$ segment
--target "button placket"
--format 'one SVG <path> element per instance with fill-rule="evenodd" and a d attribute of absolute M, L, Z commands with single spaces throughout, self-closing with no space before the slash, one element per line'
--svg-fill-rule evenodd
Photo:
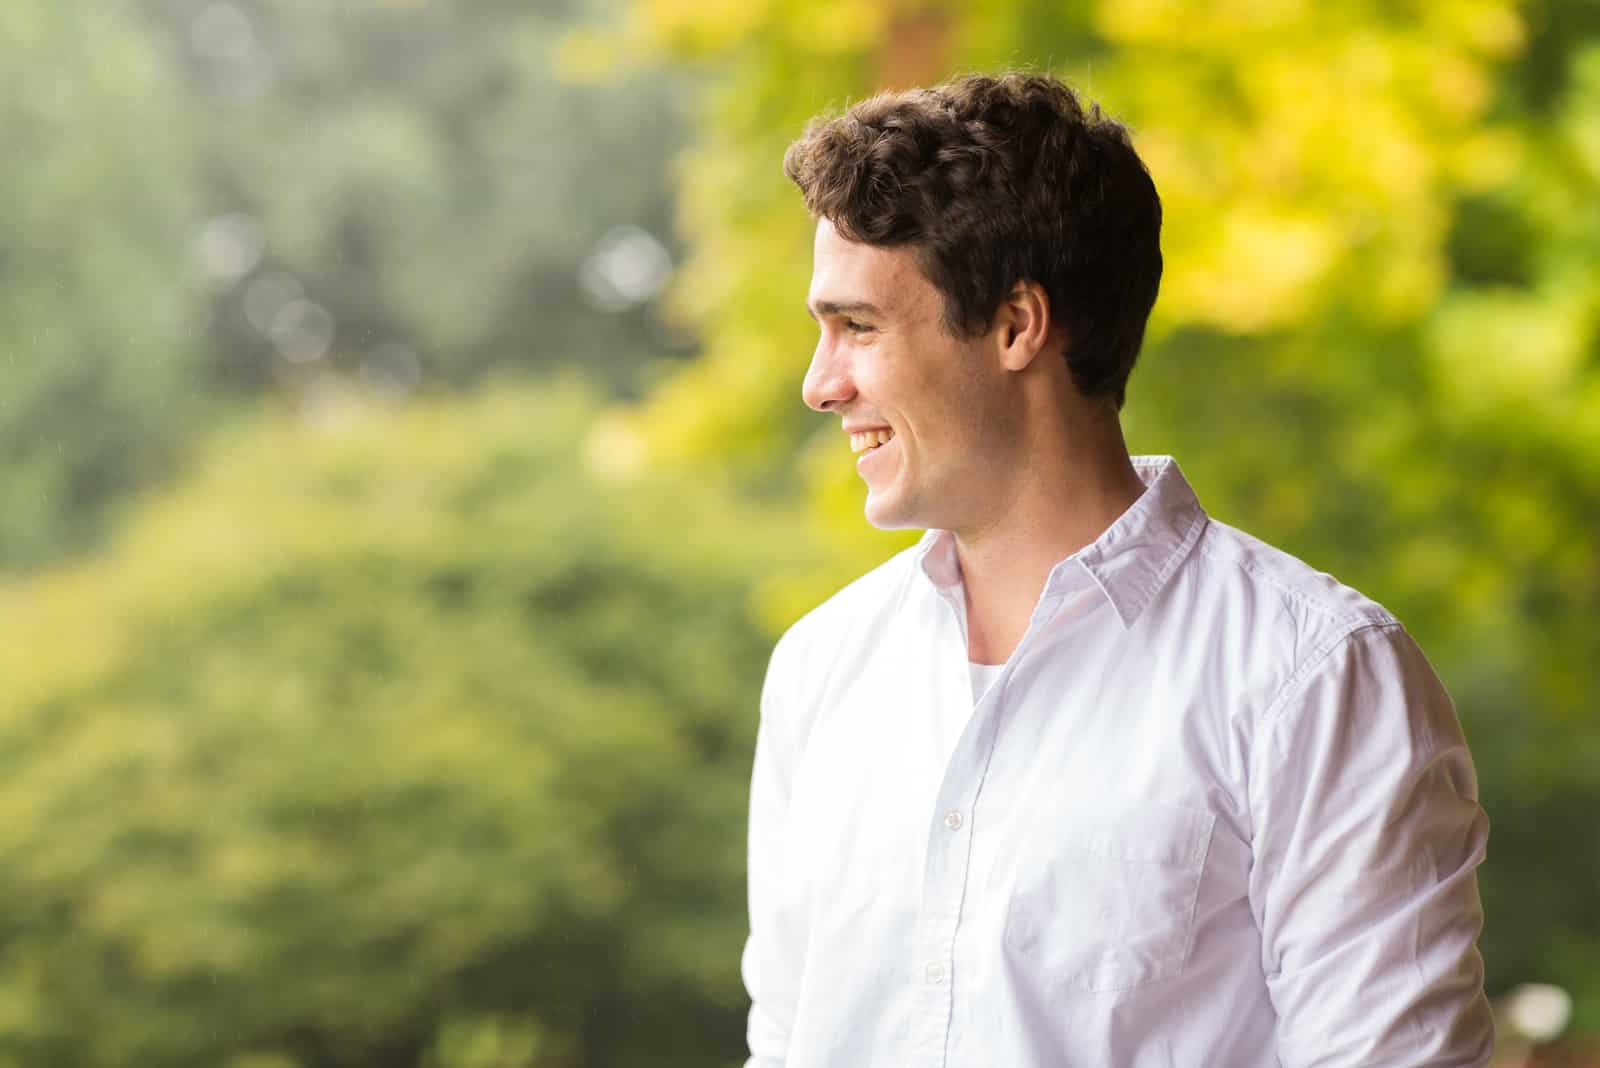
<path fill-rule="evenodd" d="M 925 860 L 923 905 L 919 939 L 922 963 L 919 989 L 914 998 L 918 1006 L 916 1034 L 911 1043 L 920 1064 L 925 1056 L 930 1067 L 944 1064 L 954 1015 L 953 968 L 956 942 L 970 871 L 972 836 L 959 834 L 975 807 L 996 739 L 1001 695 L 1016 666 L 1057 611 L 1062 599 L 1048 594 L 1042 597 L 1028 629 L 1000 675 L 973 708 L 973 716 L 946 767 L 939 808 L 949 805 L 933 822 Z M 947 596 L 962 656 L 953 663 L 964 665 L 966 631 L 963 605 Z M 958 688 L 970 696 L 970 684 L 964 668 L 951 672 L 947 697 Z"/>

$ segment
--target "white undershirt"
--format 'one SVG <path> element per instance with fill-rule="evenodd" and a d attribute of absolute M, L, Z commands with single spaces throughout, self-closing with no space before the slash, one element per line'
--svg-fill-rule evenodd
<path fill-rule="evenodd" d="M 983 695 L 1005 667 L 1005 663 L 990 665 L 969 661 L 969 666 L 973 695 L 973 704 L 977 704 Z"/>

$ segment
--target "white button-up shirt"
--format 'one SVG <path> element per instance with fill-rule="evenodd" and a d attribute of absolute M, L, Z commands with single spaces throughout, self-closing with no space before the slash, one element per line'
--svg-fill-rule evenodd
<path fill-rule="evenodd" d="M 831 597 L 788 630 L 774 649 L 762 695 L 749 820 L 749 936 L 743 953 L 751 1068 L 986 1068 L 1483 1065 L 1493 1033 L 1475 941 L 1483 922 L 1474 871 L 1484 856 L 1488 826 L 1452 703 L 1416 644 L 1384 608 L 1324 574 L 1206 515 L 1171 458 L 1136 458 L 1147 492 L 1094 542 L 1052 568 L 1022 641 L 974 705 L 961 575 L 950 533 L 937 530 Z"/>

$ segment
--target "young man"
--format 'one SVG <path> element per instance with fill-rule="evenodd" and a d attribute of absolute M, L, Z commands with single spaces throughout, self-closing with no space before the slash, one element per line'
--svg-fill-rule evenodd
<path fill-rule="evenodd" d="M 880 528 L 926 528 L 922 541 L 846 587 L 791 628 L 775 647 L 763 692 L 750 807 L 750 931 L 741 966 L 750 996 L 749 1065 L 761 1068 L 1060 1068 L 1070 1066 L 1480 1065 L 1493 1038 L 1475 940 L 1483 922 L 1473 869 L 1483 858 L 1488 827 L 1452 704 L 1418 647 L 1384 608 L 1285 554 L 1207 516 L 1171 457 L 1129 457 L 1117 417 L 1161 275 L 1159 199 L 1124 130 L 1047 76 L 1006 75 L 874 98 L 809 129 L 784 160 L 817 223 L 809 307 L 821 336 L 801 391 L 808 406 L 838 418 L 867 488 L 866 519 Z"/>

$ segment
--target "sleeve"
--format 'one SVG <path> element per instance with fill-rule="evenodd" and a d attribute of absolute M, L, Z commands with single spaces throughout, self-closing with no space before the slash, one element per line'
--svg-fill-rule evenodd
<path fill-rule="evenodd" d="M 790 749 L 782 707 L 793 692 L 795 677 L 789 671 L 785 654 L 792 643 L 788 633 L 778 643 L 770 659 L 762 691 L 749 806 L 747 887 L 750 927 L 741 958 L 741 974 L 752 1003 L 748 1016 L 747 1043 L 751 1055 L 744 1068 L 783 1068 L 798 994 L 802 962 L 793 946 L 804 947 L 803 933 L 787 929 L 794 921 L 779 909 L 794 754 Z"/>
<path fill-rule="evenodd" d="M 1263 968 L 1278 1020 L 1279 1055 L 1285 1068 L 1484 1065 L 1492 1052 L 1493 1028 L 1476 941 L 1484 922 L 1474 871 L 1485 855 L 1489 821 L 1478 802 L 1475 774 L 1451 701 L 1419 648 L 1398 624 L 1371 625 L 1345 636 L 1292 680 L 1274 704 L 1252 754 L 1250 792 L 1256 851 L 1248 893 L 1262 937 Z"/>

